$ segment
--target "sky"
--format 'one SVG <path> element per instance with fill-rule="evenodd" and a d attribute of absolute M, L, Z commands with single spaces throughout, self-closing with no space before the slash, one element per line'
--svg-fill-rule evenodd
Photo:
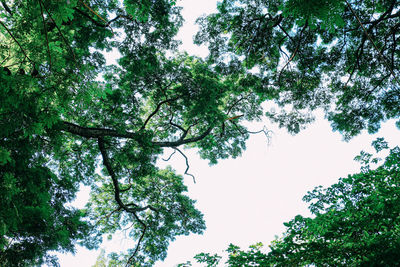
<path fill-rule="evenodd" d="M 240 158 L 223 160 L 216 165 L 210 167 L 207 161 L 200 159 L 195 150 L 186 150 L 185 153 L 189 159 L 190 168 L 189 172 L 196 176 L 196 184 L 190 176 L 185 177 L 185 183 L 188 187 L 188 195 L 193 199 L 197 200 L 196 207 L 203 212 L 207 227 L 203 235 L 180 236 L 170 244 L 167 257 L 164 262 L 157 262 L 156 267 L 171 267 L 191 259 L 200 252 L 206 252 L 223 254 L 230 243 L 246 248 L 250 245 L 260 242 L 268 244 L 285 230 L 283 223 L 288 221 L 298 214 L 309 215 L 306 204 L 301 200 L 304 195 L 318 185 L 328 186 L 336 182 L 340 178 L 359 171 L 359 164 L 352 159 L 362 150 L 373 152 L 370 143 L 378 137 L 384 137 L 391 147 L 400 144 L 400 132 L 395 126 L 394 120 L 383 124 L 380 131 L 374 135 L 364 133 L 345 143 L 339 132 L 333 132 L 330 126 L 321 113 L 317 113 L 317 120 L 294 137 L 267 120 L 256 123 L 249 124 L 249 130 L 259 130 L 264 126 L 273 132 L 268 140 L 263 134 L 251 136 L 247 143 L 247 148 Z M 182 14 L 185 19 L 185 23 L 177 38 L 183 40 L 183 49 L 192 54 L 203 56 L 207 55 L 207 48 L 194 46 L 191 41 L 198 28 L 194 25 L 194 20 L 202 14 L 215 12 L 216 0 L 184 0 L 177 3 L 184 7 Z M 61 267 L 80 266 L 93 266 L 100 251 L 91 251 L 78 247 L 76 254 L 58 254 Z M 121 236 L 117 236 L 100 247 L 106 249 L 106 253 L 134 247 L 135 243 Z M 169 162 L 160 162 L 160 167 L 170 165 L 179 173 L 183 174 L 186 168 L 184 160 L 177 152 Z M 87 199 L 88 192 L 84 188 L 74 203 L 77 207 L 82 207 Z"/>

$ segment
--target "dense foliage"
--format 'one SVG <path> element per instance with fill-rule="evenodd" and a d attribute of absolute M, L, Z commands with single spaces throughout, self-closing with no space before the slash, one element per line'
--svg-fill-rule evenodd
<path fill-rule="evenodd" d="M 0 261 L 7 266 L 29 266 L 42 263 L 57 264 L 47 253 L 51 251 L 73 251 L 77 243 L 93 248 L 98 245 L 103 235 L 126 229 L 135 243 L 128 252 L 111 256 L 116 264 L 148 266 L 165 257 L 169 242 L 178 235 L 201 232 L 206 228 L 202 215 L 194 206 L 195 202 L 185 195 L 186 188 L 181 177 L 171 169 L 159 169 L 155 164 L 165 148 L 171 148 L 184 156 L 181 147 L 196 147 L 201 157 L 213 164 L 220 159 L 240 156 L 250 133 L 242 123 L 263 117 L 261 103 L 272 99 L 282 106 L 290 104 L 293 109 L 282 113 L 267 112 L 268 116 L 293 132 L 298 132 L 304 124 L 312 120 L 309 114 L 301 115 L 302 110 L 324 107 L 335 128 L 351 137 L 367 127 L 372 133 L 377 130 L 382 120 L 399 117 L 399 92 L 395 74 L 398 70 L 398 33 L 399 3 L 395 1 L 224 1 L 219 4 L 219 13 L 200 20 L 202 28 L 196 39 L 198 43 L 209 42 L 210 56 L 204 59 L 176 52 L 180 41 L 173 39 L 182 24 L 180 9 L 173 0 L 72 0 L 62 1 L 40 0 L 0 1 L 0 199 Z M 91 185 L 91 198 L 85 209 L 77 210 L 67 204 L 74 199 L 80 184 Z M 117 65 L 108 65 L 104 56 L 105 52 L 119 52 Z"/>
<path fill-rule="evenodd" d="M 363 164 L 361 172 L 341 179 L 335 184 L 327 188 L 317 187 L 306 195 L 303 200 L 310 203 L 309 208 L 313 216 L 308 218 L 298 214 L 294 219 L 284 224 L 286 229 L 281 238 L 274 240 L 267 251 L 261 243 L 251 246 L 249 250 L 245 251 L 236 246 L 232 245 L 227 249 L 228 255 L 227 266 L 345 266 L 397 266 L 400 254 L 400 147 L 391 149 L 383 164 L 376 168 L 371 168 L 381 160 L 366 152 L 363 152 L 355 158 Z M 222 256 L 202 253 L 196 256 L 196 260 L 209 266 L 217 266 Z M 388 149 L 387 143 L 378 138 L 373 144 L 377 151 Z M 190 266 L 187 262 L 181 266 Z"/>
<path fill-rule="evenodd" d="M 210 51 L 210 60 L 216 64 L 229 60 L 243 63 L 255 72 L 254 79 L 258 78 L 263 85 L 258 93 L 276 101 L 282 108 L 281 112 L 271 111 L 267 113 L 270 118 L 293 131 L 297 132 L 301 123 L 311 121 L 310 111 L 320 107 L 324 108 L 334 130 L 340 130 L 348 139 L 366 128 L 371 134 L 378 130 L 381 122 L 391 118 L 399 118 L 399 91 L 400 81 L 397 77 L 399 70 L 399 34 L 400 2 L 395 0 L 330 0 L 326 1 L 316 0 L 224 0 L 218 4 L 218 13 L 199 19 L 202 30 L 196 35 L 196 42 L 208 44 Z"/>
<path fill-rule="evenodd" d="M 177 235 L 202 232 L 205 227 L 202 215 L 194 206 L 194 201 L 186 196 L 182 178 L 171 169 L 162 170 L 154 165 L 166 146 L 184 155 L 179 146 L 197 147 L 202 157 L 215 164 L 219 158 L 237 157 L 245 147 L 245 141 L 249 135 L 245 127 L 240 125 L 240 119 L 254 120 L 261 116 L 261 99 L 236 82 L 237 76 L 244 71 L 240 66 L 232 73 L 221 73 L 199 58 L 177 53 L 178 41 L 173 39 L 183 21 L 173 1 L 120 1 L 114 0 L 90 1 L 76 0 L 64 1 L 32 0 L 27 1 L 1 1 L 0 20 L 0 95 L 0 154 L 1 226 L 0 259 L 6 266 L 27 266 L 38 264 L 47 258 L 50 263 L 55 260 L 46 253 L 50 251 L 73 251 L 75 244 L 80 243 L 90 248 L 97 246 L 103 234 L 109 234 L 127 228 L 130 237 L 136 242 L 128 252 L 113 257 L 127 264 L 151 265 L 157 260 L 165 258 L 168 244 Z M 65 205 L 74 198 L 80 184 L 90 185 L 92 189 L 90 201 L 84 210 L 77 210 Z M 121 54 L 117 65 L 107 65 L 103 53 L 115 49 Z"/>

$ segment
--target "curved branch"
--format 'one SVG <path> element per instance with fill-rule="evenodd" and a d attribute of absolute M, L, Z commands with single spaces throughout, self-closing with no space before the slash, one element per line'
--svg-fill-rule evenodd
<path fill-rule="evenodd" d="M 114 197 L 119 207 L 130 213 L 134 214 L 136 216 L 135 212 L 143 211 L 147 209 L 157 212 L 158 210 L 150 205 L 148 205 L 144 207 L 140 207 L 134 203 L 126 204 L 123 203 L 120 197 L 120 193 L 122 192 L 119 186 L 118 179 L 112 167 L 112 165 L 107 153 L 104 142 L 104 138 L 100 137 L 98 139 L 98 144 L 102 157 L 104 166 L 105 166 L 112 180 L 114 188 Z M 128 206 L 133 206 L 136 208 L 131 208 Z"/>
<path fill-rule="evenodd" d="M 239 127 L 236 122 L 232 121 L 231 121 L 232 123 L 235 127 L 242 135 L 247 134 L 255 134 L 264 133 L 269 143 L 270 139 L 270 135 L 269 134 L 273 131 L 267 130 L 266 126 L 264 126 L 261 130 L 255 131 L 250 131 L 246 129 L 245 132 L 242 132 L 242 131 Z"/>
<path fill-rule="evenodd" d="M 184 173 L 184 174 L 192 177 L 193 178 L 193 182 L 196 183 L 195 176 L 189 173 L 188 174 L 189 167 L 190 169 L 187 156 L 179 149 L 176 147 L 172 148 L 176 150 L 174 151 L 178 151 L 185 159 L 186 165 L 186 169 Z"/>
<path fill-rule="evenodd" d="M 270 133 L 272 133 L 272 131 L 271 130 L 267 130 L 266 126 L 264 126 L 261 130 L 257 131 L 248 131 L 247 129 L 247 133 L 251 134 L 255 134 L 264 133 L 264 135 L 265 135 L 267 139 L 267 142 L 269 145 L 270 141 Z"/>
<path fill-rule="evenodd" d="M 306 27 L 308 26 L 308 21 L 306 21 L 306 22 L 300 33 L 299 40 L 295 49 L 288 61 L 282 68 L 279 73 L 278 80 L 278 86 L 281 82 L 281 74 L 294 58 L 296 55 L 300 47 L 301 43 L 302 36 Z"/>
<path fill-rule="evenodd" d="M 139 249 L 141 243 L 143 239 L 146 232 L 147 228 L 146 224 L 135 214 L 134 213 L 135 218 L 142 224 L 143 228 L 142 234 L 141 235 L 136 246 L 136 248 L 134 252 L 130 257 L 127 262 L 125 266 L 127 267 L 130 266 L 131 263 L 134 257 L 137 253 Z"/>
<path fill-rule="evenodd" d="M 167 159 L 164 159 L 162 158 L 163 161 L 169 161 L 174 154 L 176 153 L 176 148 L 170 155 Z"/>
<path fill-rule="evenodd" d="M 80 1 L 88 10 L 94 14 L 103 21 L 107 24 L 107 21 L 101 17 L 98 13 L 91 9 L 86 3 L 81 0 Z"/>
<path fill-rule="evenodd" d="M 236 105 L 244 99 L 247 99 L 250 95 L 250 93 L 245 96 L 242 96 L 238 99 L 229 107 L 227 113 L 226 111 L 226 115 L 228 115 Z"/>
<path fill-rule="evenodd" d="M 74 7 L 73 9 L 79 13 L 80 14 L 87 18 L 94 24 L 99 27 L 103 27 L 104 28 L 108 26 L 104 24 L 102 24 L 100 23 L 95 20 L 89 15 L 85 12 L 81 10 L 78 8 Z"/>
<path fill-rule="evenodd" d="M 182 140 L 187 134 L 188 130 L 186 130 L 181 126 L 172 122 L 173 117 L 171 117 L 169 121 L 169 124 L 179 129 L 184 132 L 183 136 L 182 134 L 183 138 L 181 137 Z"/>
<path fill-rule="evenodd" d="M 148 116 L 140 130 L 144 130 L 147 124 L 150 120 L 160 109 L 163 104 L 173 101 L 177 100 L 180 97 L 176 97 L 174 98 L 168 99 L 160 102 L 157 106 L 155 110 Z"/>
<path fill-rule="evenodd" d="M 98 140 L 98 144 L 102 157 L 104 166 L 105 166 L 112 180 L 114 188 L 114 196 L 115 200 L 119 206 L 120 207 L 126 211 L 131 213 L 135 213 L 137 211 L 134 209 L 130 208 L 123 203 L 120 197 L 120 190 L 118 180 L 116 175 L 113 169 L 109 158 L 105 147 L 103 138 L 99 136 Z"/>

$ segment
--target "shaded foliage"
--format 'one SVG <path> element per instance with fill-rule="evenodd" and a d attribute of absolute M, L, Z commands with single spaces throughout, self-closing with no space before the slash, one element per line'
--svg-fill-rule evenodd
<path fill-rule="evenodd" d="M 350 138 L 366 128 L 372 134 L 378 130 L 382 121 L 399 117 L 399 80 L 397 76 L 399 71 L 399 2 L 394 0 L 368 1 L 347 1 L 249 0 L 225 1 L 219 2 L 218 13 L 209 15 L 198 20 L 202 30 L 196 35 L 196 42 L 200 44 L 208 44 L 211 53 L 209 59 L 216 64 L 230 60 L 243 62 L 249 70 L 255 67 L 259 70 L 257 76 L 262 85 L 258 93 L 268 99 L 273 99 L 282 107 L 282 112 L 267 112 L 268 117 L 286 127 L 297 121 L 299 125 L 309 122 L 307 113 L 319 107 L 324 108 L 334 130 L 342 132 L 346 138 Z M 292 127 L 292 132 L 298 132 L 301 127 Z"/>

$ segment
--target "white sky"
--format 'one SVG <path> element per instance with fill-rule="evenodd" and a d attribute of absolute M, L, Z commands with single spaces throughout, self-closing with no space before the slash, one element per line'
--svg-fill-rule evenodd
<path fill-rule="evenodd" d="M 269 244 L 276 234 L 280 236 L 284 229 L 283 222 L 288 221 L 298 214 L 308 215 L 307 205 L 301 199 L 310 190 L 319 185 L 328 186 L 337 181 L 337 179 L 359 171 L 359 165 L 352 160 L 362 150 L 372 151 L 370 144 L 377 137 L 384 137 L 391 147 L 400 144 L 400 132 L 391 120 L 384 124 L 377 135 L 362 134 L 347 142 L 342 141 L 342 136 L 338 133 L 333 133 L 328 122 L 320 114 L 316 121 L 296 136 L 289 135 L 285 130 L 279 129 L 267 121 L 252 125 L 252 130 L 256 130 L 266 125 L 269 130 L 274 130 L 269 146 L 264 135 L 254 135 L 248 140 L 247 149 L 240 158 L 221 161 L 215 166 L 208 166 L 208 162 L 200 159 L 195 151 L 186 151 L 190 165 L 190 172 L 196 176 L 196 185 L 190 176 L 184 178 L 189 190 L 188 195 L 197 201 L 196 207 L 203 212 L 207 227 L 205 234 L 179 237 L 170 244 L 166 260 L 155 265 L 157 267 L 170 267 L 193 259 L 193 256 L 200 252 L 223 253 L 230 243 L 246 248 L 250 245 L 259 242 Z M 205 56 L 208 50 L 192 45 L 192 38 L 197 29 L 193 24 L 196 18 L 203 14 L 215 11 L 216 0 L 185 0 L 178 3 L 184 6 L 183 15 L 186 21 L 178 38 L 183 40 L 185 50 L 192 54 Z M 100 252 L 87 250 L 79 247 L 76 254 L 63 254 L 59 256 L 61 267 L 80 266 L 92 266 Z M 117 250 L 136 246 L 131 240 L 116 237 L 102 246 L 109 253 L 110 249 Z M 183 173 L 186 167 L 183 159 L 177 152 L 168 163 L 180 173 Z M 87 192 L 79 194 L 77 203 L 83 204 L 87 198 Z"/>

